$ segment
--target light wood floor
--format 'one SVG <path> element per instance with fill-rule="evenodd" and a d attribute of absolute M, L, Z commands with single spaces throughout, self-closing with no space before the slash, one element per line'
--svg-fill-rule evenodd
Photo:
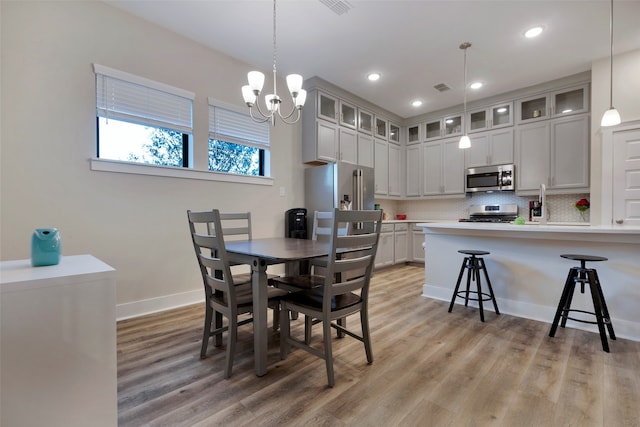
<path fill-rule="evenodd" d="M 420 297 L 424 269 L 413 266 L 400 266 L 375 273 L 371 288 L 370 309 L 374 362 L 367 365 L 362 343 L 351 338 L 334 339 L 336 387 L 327 388 L 324 361 L 295 348 L 284 362 L 279 359 L 277 333 L 269 339 L 268 374 L 260 378 L 254 375 L 252 351 L 252 327 L 248 325 L 241 328 L 232 377 L 228 380 L 222 379 L 224 349 L 209 346 L 208 358 L 200 361 L 199 354 L 204 308 L 197 305 L 118 323 L 118 394 L 120 426 L 289 426 L 640 426 L 640 343 L 622 339 L 610 342 L 611 354 L 602 352 L 598 335 L 568 327 L 558 331 L 555 338 L 548 338 L 549 324 L 488 312 L 484 324 L 479 321 L 477 309 L 456 305 L 452 313 L 447 313 L 448 303 Z M 294 331 L 302 334 L 302 319 L 294 322 Z M 320 342 L 320 326 L 315 326 L 314 342 Z M 350 317 L 350 325 L 357 325 L 357 317 Z"/>

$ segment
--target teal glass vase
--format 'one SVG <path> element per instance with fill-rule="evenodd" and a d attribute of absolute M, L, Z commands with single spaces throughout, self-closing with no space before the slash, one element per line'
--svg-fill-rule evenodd
<path fill-rule="evenodd" d="M 31 262 L 32 266 L 45 266 L 56 265 L 60 262 L 61 254 L 61 240 L 59 232 L 56 228 L 39 228 L 34 231 L 31 242 Z"/>

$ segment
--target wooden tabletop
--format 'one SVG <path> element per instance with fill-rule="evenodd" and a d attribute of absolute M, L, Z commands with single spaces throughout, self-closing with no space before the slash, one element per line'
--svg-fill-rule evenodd
<path fill-rule="evenodd" d="M 247 255 L 273 261 L 291 261 L 318 257 L 327 255 L 330 250 L 329 242 L 279 237 L 256 239 L 249 241 L 235 241 L 225 242 L 227 252 L 238 254 Z"/>

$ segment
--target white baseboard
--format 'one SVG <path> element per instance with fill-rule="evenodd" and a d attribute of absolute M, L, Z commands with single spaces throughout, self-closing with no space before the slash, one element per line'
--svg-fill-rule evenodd
<path fill-rule="evenodd" d="M 555 315 L 556 307 L 551 307 L 511 300 L 496 298 L 497 304 L 501 313 L 543 322 L 551 324 Z M 618 337 L 640 342 L 640 324 L 616 318 L 612 316 L 612 323 L 616 337 Z M 422 296 L 425 297 L 449 302 L 451 299 L 452 290 L 445 288 L 423 284 L 423 291 Z M 587 331 L 598 333 L 597 325 L 580 323 L 569 320 L 566 326 Z M 489 302 L 485 302 L 483 308 L 487 311 L 493 312 L 493 305 Z M 469 306 L 477 307 L 477 302 L 470 301 Z M 457 303 L 463 300 L 458 299 Z"/>
<path fill-rule="evenodd" d="M 116 318 L 118 321 L 172 309 L 184 306 L 203 302 L 204 298 L 203 289 L 197 290 L 148 299 L 120 304 L 116 306 Z"/>

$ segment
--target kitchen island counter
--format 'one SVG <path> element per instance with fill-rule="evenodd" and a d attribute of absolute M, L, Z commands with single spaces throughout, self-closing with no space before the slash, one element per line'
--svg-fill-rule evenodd
<path fill-rule="evenodd" d="M 560 258 L 561 254 L 572 253 L 605 256 L 609 261 L 588 263 L 588 267 L 597 269 L 616 333 L 622 337 L 640 341 L 640 227 L 573 225 L 519 225 L 499 223 L 440 222 L 436 223 L 419 223 L 425 234 L 425 281 L 423 288 L 423 296 L 449 301 L 451 297 L 464 256 L 456 251 L 463 249 L 485 250 L 492 253 L 484 258 L 501 312 L 551 323 L 561 292 L 569 270 L 576 263 Z M 584 294 L 577 292 L 574 301 L 575 308 L 593 311 L 589 291 Z M 596 331 L 595 326 L 569 321 L 566 326 Z"/>

